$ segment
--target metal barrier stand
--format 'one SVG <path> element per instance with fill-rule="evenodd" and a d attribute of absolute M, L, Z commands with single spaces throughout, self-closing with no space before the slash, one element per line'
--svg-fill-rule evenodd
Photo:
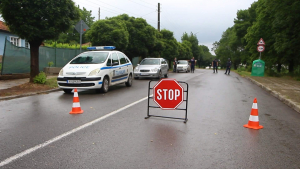
<path fill-rule="evenodd" d="M 154 89 L 150 87 L 151 82 L 153 82 L 153 80 L 151 80 L 149 81 L 148 90 L 148 95 L 147 112 L 147 116 L 144 118 L 147 119 L 151 117 L 157 117 L 164 118 L 177 119 L 184 120 L 184 124 L 185 123 L 188 121 L 187 117 L 188 101 L 188 83 L 179 81 L 176 82 L 181 83 L 185 83 L 186 85 L 186 90 L 184 90 L 184 94 L 186 91 L 186 98 L 182 101 L 186 102 L 186 107 L 185 109 L 181 108 L 177 108 L 174 110 L 185 110 L 185 118 L 170 117 L 166 116 L 150 115 L 149 112 L 149 108 L 161 108 L 157 106 L 151 106 L 149 105 L 150 99 L 154 97 L 150 96 L 150 90 L 152 90 Z"/>

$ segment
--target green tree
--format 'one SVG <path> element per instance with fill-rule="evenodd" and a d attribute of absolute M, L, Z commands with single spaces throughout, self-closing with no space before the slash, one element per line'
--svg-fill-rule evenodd
<path fill-rule="evenodd" d="M 192 45 L 189 41 L 185 40 L 182 43 L 178 42 L 178 57 L 176 58 L 181 59 L 188 60 L 192 58 L 193 56 L 192 49 Z"/>
<path fill-rule="evenodd" d="M 126 50 L 127 47 L 129 43 L 129 34 L 127 30 L 125 22 L 123 21 L 118 20 L 114 19 L 108 19 L 106 20 L 100 20 L 95 22 L 92 26 L 89 32 L 86 33 L 86 37 L 91 41 L 94 46 L 115 46 L 118 50 L 122 51 Z"/>
<path fill-rule="evenodd" d="M 162 45 L 157 38 L 158 36 L 158 31 L 153 27 L 147 23 L 145 19 L 141 18 L 138 18 L 130 17 L 126 14 L 124 14 L 116 17 L 108 18 L 114 20 L 118 20 L 125 23 L 126 25 L 127 30 L 129 34 L 129 41 L 128 46 L 124 51 L 126 54 L 130 59 L 133 57 L 140 56 L 143 58 L 147 57 L 150 55 L 158 55 L 158 53 L 154 54 L 152 51 L 155 49 L 157 49 L 162 46 Z"/>
<path fill-rule="evenodd" d="M 160 32 L 162 36 L 161 39 L 162 43 L 163 42 L 164 49 L 161 54 L 161 56 L 169 61 L 170 65 L 172 65 L 171 62 L 173 61 L 176 56 L 177 58 L 179 53 L 178 50 L 178 45 L 177 41 L 174 37 L 173 32 L 172 32 L 168 30 L 164 29 Z"/>
<path fill-rule="evenodd" d="M 201 62 L 201 66 L 209 66 L 207 65 L 211 64 L 212 60 L 216 57 L 214 56 L 210 53 L 210 52 L 208 47 L 204 45 L 199 45 L 199 48 L 201 57 L 199 58 L 203 59 L 198 62 Z"/>
<path fill-rule="evenodd" d="M 89 12 L 86 8 L 80 9 L 79 5 L 78 7 L 77 5 L 77 10 L 79 10 L 80 14 L 80 18 L 77 18 L 79 19 L 73 21 L 72 24 L 73 26 L 69 28 L 66 32 L 62 32 L 57 39 L 55 39 L 47 41 L 49 43 L 51 43 L 53 41 L 57 41 L 57 43 L 68 43 L 71 45 L 75 44 L 76 45 L 80 43 L 80 35 L 78 31 L 74 29 L 74 26 L 82 19 L 87 25 L 87 26 L 91 28 L 91 27 L 94 22 L 94 18 L 96 17 L 92 17 L 92 13 L 91 9 Z M 82 37 L 82 43 L 86 43 L 90 40 L 83 36 Z M 89 31 L 88 29 L 87 32 Z"/>
<path fill-rule="evenodd" d="M 189 41 L 192 45 L 191 49 L 192 47 L 193 58 L 194 56 L 196 60 L 200 60 L 200 51 L 198 45 L 198 40 L 196 36 L 192 33 L 189 35 L 186 33 L 185 32 L 181 38 L 181 42 L 182 41 L 186 40 Z"/>
<path fill-rule="evenodd" d="M 299 66 L 300 62 L 300 47 L 299 49 L 300 41 L 300 22 L 299 24 L 300 16 L 300 0 L 287 0 L 283 1 L 277 0 L 266 0 L 265 5 L 266 3 L 266 9 L 272 16 L 272 20 L 271 27 L 273 31 L 273 38 L 275 39 L 274 46 L 275 51 L 278 53 L 278 57 L 282 58 L 282 62 L 287 63 L 289 68 L 289 72 L 294 72 L 295 66 Z"/>
<path fill-rule="evenodd" d="M 31 61 L 30 82 L 33 82 L 34 77 L 39 74 L 39 47 L 44 40 L 49 39 L 54 39 L 58 37 L 60 33 L 68 30 L 73 21 L 79 19 L 79 12 L 76 8 L 72 0 L 59 0 L 61 1 L 53 0 L 17 0 L 13 1 L 9 0 L 0 0 L 0 10 L 5 21 L 9 28 L 11 32 L 16 34 L 22 38 L 27 40 L 30 44 Z"/>

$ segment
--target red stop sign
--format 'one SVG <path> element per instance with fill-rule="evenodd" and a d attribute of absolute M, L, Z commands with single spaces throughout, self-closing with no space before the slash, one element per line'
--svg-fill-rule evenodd
<path fill-rule="evenodd" d="M 153 98 L 154 102 L 158 104 L 162 109 L 175 109 L 182 103 L 184 98 L 184 93 L 183 95 L 184 90 L 182 86 L 174 79 L 161 79 L 153 88 Z"/>

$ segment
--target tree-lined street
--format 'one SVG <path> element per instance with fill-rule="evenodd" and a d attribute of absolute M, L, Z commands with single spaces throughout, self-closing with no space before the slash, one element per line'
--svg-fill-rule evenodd
<path fill-rule="evenodd" d="M 85 113 L 79 115 L 69 115 L 72 105 L 73 95 L 58 92 L 15 99 L 0 102 L 1 108 L 0 141 L 0 166 L 4 168 L 295 168 L 299 167 L 299 142 L 300 114 L 296 112 L 262 89 L 243 78 L 233 73 L 229 77 L 222 71 L 215 75 L 209 70 L 196 70 L 194 74 L 184 73 L 170 74 L 170 78 L 189 83 L 188 121 L 185 125 L 182 120 L 155 118 L 143 119 L 146 115 L 148 79 L 135 80 L 132 87 L 128 88 L 123 85 L 113 87 L 107 94 L 99 94 L 92 91 L 79 91 L 80 104 Z M 248 129 L 243 127 L 248 121 L 254 97 L 258 99 L 259 123 L 265 127 L 259 130 Z M 152 114 L 183 117 L 185 112 L 154 109 L 149 109 Z M 16 155 L 33 147 L 25 156 Z M 4 160 L 14 156 L 15 160 L 9 159 L 8 164 L 4 165 Z M 96 118 L 97 122 L 91 123 Z M 65 138 L 61 134 L 66 134 Z M 49 140 L 52 144 L 47 144 Z"/>

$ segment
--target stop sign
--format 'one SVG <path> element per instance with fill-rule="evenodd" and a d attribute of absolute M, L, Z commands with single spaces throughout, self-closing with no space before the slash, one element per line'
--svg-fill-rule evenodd
<path fill-rule="evenodd" d="M 182 103 L 184 98 L 184 93 L 183 95 L 184 90 L 182 86 L 174 79 L 161 79 L 153 88 L 153 99 L 155 103 L 159 105 L 162 109 L 175 109 Z"/>

